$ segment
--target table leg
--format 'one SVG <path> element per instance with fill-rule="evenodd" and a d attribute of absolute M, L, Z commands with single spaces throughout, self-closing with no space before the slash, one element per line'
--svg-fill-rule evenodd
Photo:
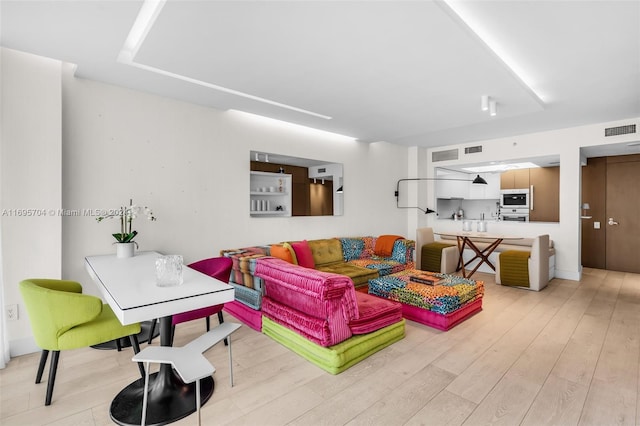
<path fill-rule="evenodd" d="M 466 242 L 469 247 L 476 253 L 476 256 L 467 263 L 470 263 L 476 259 L 480 257 L 480 261 L 478 263 L 469 274 L 468 276 L 464 276 L 464 267 L 463 270 L 463 276 L 466 278 L 470 278 L 484 262 L 491 267 L 495 272 L 495 267 L 488 258 L 493 252 L 500 244 L 503 240 L 502 238 L 498 238 L 487 247 L 483 250 L 481 250 L 469 239 L 465 237 Z"/>
<path fill-rule="evenodd" d="M 458 265 L 456 269 L 456 271 L 458 271 L 462 270 L 462 274 L 466 279 L 465 272 L 465 264 L 463 256 L 466 239 L 466 237 L 457 236 L 457 244 L 459 252 L 459 256 Z"/>
<path fill-rule="evenodd" d="M 165 425 L 181 419 L 196 411 L 196 383 L 185 384 L 169 364 L 161 364 L 158 372 L 150 375 L 146 424 L 151 425 Z M 144 389 L 144 379 L 141 378 L 128 385 L 113 400 L 110 409 L 111 420 L 120 425 L 141 425 L 142 404 Z M 214 389 L 214 379 L 210 376 L 200 380 L 201 406 L 212 396 Z M 161 344 L 169 347 L 171 335 L 171 316 L 160 318 L 160 330 Z"/>

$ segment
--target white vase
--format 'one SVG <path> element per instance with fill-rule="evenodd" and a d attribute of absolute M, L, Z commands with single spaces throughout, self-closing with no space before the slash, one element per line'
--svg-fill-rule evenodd
<path fill-rule="evenodd" d="M 116 243 L 116 252 L 117 258 L 129 258 L 134 256 L 135 243 L 134 242 L 131 242 L 127 243 Z"/>

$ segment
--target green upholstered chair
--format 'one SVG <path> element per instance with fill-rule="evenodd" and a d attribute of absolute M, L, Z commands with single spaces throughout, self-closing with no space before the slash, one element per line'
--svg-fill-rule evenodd
<path fill-rule="evenodd" d="M 82 294 L 82 285 L 74 281 L 47 279 L 28 279 L 20 282 L 19 286 L 31 324 L 36 343 L 43 349 L 35 383 L 40 383 L 49 352 L 52 352 L 45 404 L 50 406 L 52 397 L 60 351 L 86 347 L 129 336 L 135 353 L 140 352 L 136 335 L 140 330 L 140 323 L 123 326 L 119 321 L 109 306 L 96 297 Z M 139 364 L 140 371 L 144 378 L 144 368 Z"/>

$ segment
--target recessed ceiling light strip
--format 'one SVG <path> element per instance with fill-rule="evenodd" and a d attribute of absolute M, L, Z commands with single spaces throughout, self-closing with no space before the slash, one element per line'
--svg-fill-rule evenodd
<path fill-rule="evenodd" d="M 307 133 L 338 140 L 351 141 L 357 140 L 357 138 L 341 134 L 318 129 L 306 126 L 264 116 L 239 110 L 231 109 L 227 111 L 258 121 L 270 125 L 274 125 Z"/>
<path fill-rule="evenodd" d="M 443 9 L 443 10 L 461 24 L 462 24 L 486 46 L 504 65 L 533 97 L 542 106 L 546 105 L 542 95 L 534 89 L 531 76 L 527 74 L 523 68 L 519 66 L 513 58 L 501 44 L 497 38 L 491 35 L 490 30 L 477 19 L 473 15 L 465 6 L 463 1 L 456 0 L 442 0 L 435 3 Z"/>
<path fill-rule="evenodd" d="M 231 94 L 249 99 L 268 104 L 278 107 L 329 120 L 333 118 L 332 117 L 299 108 L 267 99 L 245 93 L 206 82 L 150 66 L 134 62 L 130 62 L 128 65 L 169 77 L 205 87 L 215 90 Z"/>
<path fill-rule="evenodd" d="M 333 119 L 332 117 L 264 98 L 206 82 L 139 63 L 135 62 L 134 59 L 137 53 L 164 6 L 167 0 L 145 0 L 122 48 L 118 57 L 118 62 L 169 77 L 223 92 L 282 108 L 327 120 Z"/>
<path fill-rule="evenodd" d="M 167 0 L 145 0 L 142 5 L 134 23 L 126 39 L 123 47 L 117 61 L 127 63 L 132 62 L 151 28 L 155 22 Z"/>

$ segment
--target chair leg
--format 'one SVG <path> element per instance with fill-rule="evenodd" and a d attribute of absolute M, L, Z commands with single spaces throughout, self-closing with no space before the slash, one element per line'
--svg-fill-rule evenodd
<path fill-rule="evenodd" d="M 129 337 L 134 353 L 135 354 L 139 353 L 140 349 L 139 344 L 137 339 L 137 335 L 130 335 Z M 137 362 L 141 375 L 143 379 L 145 376 L 145 371 L 142 362 Z"/>
<path fill-rule="evenodd" d="M 115 339 L 116 347 L 118 352 L 120 352 L 122 348 L 121 341 L 120 343 L 120 338 L 116 338 L 118 339 Z"/>
<path fill-rule="evenodd" d="M 144 381 L 144 386 L 143 401 L 141 417 L 141 426 L 146 426 L 146 417 L 148 397 L 149 372 L 150 367 L 149 362 L 145 362 L 146 367 L 144 377 L 145 383 Z"/>
<path fill-rule="evenodd" d="M 198 421 L 198 426 L 202 425 L 201 424 L 201 398 L 200 383 L 200 379 L 197 379 L 195 383 L 196 391 L 196 405 Z"/>
<path fill-rule="evenodd" d="M 225 344 L 227 344 L 227 339 L 228 341 L 228 354 L 229 358 L 230 378 L 230 384 L 232 388 L 234 386 L 233 377 L 232 353 L 231 344 L 231 339 L 229 335 L 225 340 Z"/>
<path fill-rule="evenodd" d="M 223 324 L 224 322 L 223 312 L 221 311 L 217 312 L 219 324 Z M 229 342 L 227 338 L 225 338 L 224 341 L 225 346 L 228 346 L 229 344 Z"/>
<path fill-rule="evenodd" d="M 169 346 L 173 346 L 173 343 L 175 334 L 175 330 L 176 326 L 174 325 L 171 326 L 170 344 Z"/>
<path fill-rule="evenodd" d="M 41 354 L 40 362 L 38 367 L 36 379 L 35 384 L 41 383 L 41 380 L 45 366 L 48 357 L 49 351 L 47 350 L 43 350 Z"/>
<path fill-rule="evenodd" d="M 51 404 L 53 390 L 54 388 L 56 374 L 60 351 L 52 351 L 52 355 L 50 367 L 49 376 L 45 401 L 45 405 L 47 406 Z"/>
<path fill-rule="evenodd" d="M 157 319 L 155 319 L 151 321 L 151 326 L 148 341 L 147 343 L 150 344 L 152 343 L 153 338 L 155 330 Z"/>

